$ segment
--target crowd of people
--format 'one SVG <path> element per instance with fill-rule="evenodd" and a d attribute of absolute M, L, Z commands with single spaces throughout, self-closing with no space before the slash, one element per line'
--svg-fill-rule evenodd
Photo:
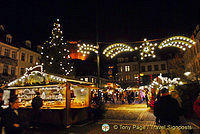
<path fill-rule="evenodd" d="M 178 92 L 174 91 L 173 90 L 170 94 L 169 91 L 169 90 L 165 88 L 163 88 L 159 94 L 158 93 L 157 98 L 154 104 L 154 114 L 156 118 L 156 123 L 157 125 L 166 126 L 170 125 L 173 126 L 185 126 L 189 125 L 184 116 L 183 107 L 183 103 Z M 199 96 L 195 102 L 194 101 L 193 108 L 194 110 L 199 119 L 200 119 L 200 93 Z M 180 130 L 176 129 L 175 131 L 174 129 L 174 133 L 180 133 Z M 192 129 L 188 131 L 190 132 L 188 133 L 192 133 Z M 165 131 L 171 131 L 169 130 L 162 130 Z M 200 123 L 199 124 L 200 126 Z"/>
<path fill-rule="evenodd" d="M 124 103 L 132 104 L 136 102 L 141 103 L 145 100 L 149 100 L 147 99 L 147 95 L 145 95 L 141 92 L 137 91 L 123 91 L 121 92 L 118 91 L 114 92 L 103 92 L 100 98 L 101 98 L 104 103 L 108 103 L 107 102 L 114 104 L 126 104 Z M 92 95 L 92 102 L 94 103 L 98 103 L 98 100 L 99 98 L 97 93 L 94 92 L 90 95 Z"/>

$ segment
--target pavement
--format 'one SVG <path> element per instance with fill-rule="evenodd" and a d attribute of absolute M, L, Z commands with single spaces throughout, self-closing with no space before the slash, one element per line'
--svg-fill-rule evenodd
<path fill-rule="evenodd" d="M 165 131 L 169 131 L 173 133 L 174 134 L 188 134 L 189 132 L 188 130 L 192 128 L 193 130 L 193 134 L 199 134 L 200 132 L 197 124 L 190 122 L 188 122 L 189 126 L 180 131 L 172 130 L 172 126 L 167 126 L 164 128 L 155 124 L 155 118 L 152 111 L 151 111 L 149 107 L 148 109 L 144 103 L 140 104 L 136 103 L 137 104 L 124 104 L 116 103 L 118 104 L 107 103 L 106 106 L 107 111 L 104 116 L 104 118 L 94 123 L 95 122 L 89 122 L 85 124 L 79 125 L 74 125 L 67 129 L 51 127 L 47 128 L 27 130 L 30 132 L 34 134 L 87 134 L 130 134 L 128 133 L 135 134 L 165 134 Z M 107 129 L 108 131 L 106 132 L 102 130 L 102 126 L 104 124 L 108 124 L 109 126 L 109 131 L 107 126 L 106 130 Z"/>

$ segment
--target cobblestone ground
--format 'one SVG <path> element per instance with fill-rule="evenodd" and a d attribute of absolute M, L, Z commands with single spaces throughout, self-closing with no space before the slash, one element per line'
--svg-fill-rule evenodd
<path fill-rule="evenodd" d="M 130 134 L 128 133 L 137 134 L 160 134 L 160 133 L 164 134 L 166 133 L 162 131 L 164 130 L 158 128 L 160 127 L 155 125 L 155 118 L 152 111 L 148 108 L 147 109 L 146 104 L 122 104 L 124 105 L 118 104 L 111 104 L 107 103 L 106 106 L 107 111 L 105 115 L 104 119 L 98 121 L 98 122 L 80 126 L 72 126 L 71 128 L 64 130 L 65 129 L 60 129 L 52 128 L 40 130 L 34 130 L 33 133 L 36 134 L 56 134 L 61 134 L 65 133 L 70 134 Z M 199 134 L 200 132 L 200 131 L 195 128 L 199 127 L 194 124 L 195 123 L 190 123 L 190 124 L 194 130 L 193 134 Z M 108 124 L 110 128 L 109 131 L 105 132 L 101 129 L 103 124 Z M 190 132 L 183 130 L 185 131 L 173 131 L 173 134 L 177 134 L 181 133 L 183 134 L 187 134 Z"/>

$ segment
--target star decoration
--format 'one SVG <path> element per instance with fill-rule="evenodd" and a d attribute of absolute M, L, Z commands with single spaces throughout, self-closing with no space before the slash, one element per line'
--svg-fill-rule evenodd
<path fill-rule="evenodd" d="M 146 40 L 148 39 L 144 39 L 144 43 L 140 46 L 140 50 L 141 60 L 142 60 L 147 57 L 151 57 L 155 58 L 156 56 L 154 53 L 155 48 L 157 45 L 157 43 L 152 44 L 154 43 L 148 43 L 150 42 Z"/>

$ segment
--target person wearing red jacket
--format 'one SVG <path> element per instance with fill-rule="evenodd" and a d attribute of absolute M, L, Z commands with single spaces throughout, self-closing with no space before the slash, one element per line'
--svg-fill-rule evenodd
<path fill-rule="evenodd" d="M 199 92 L 199 96 L 198 96 L 196 101 L 194 102 L 193 107 L 193 108 L 199 119 L 200 119 L 200 94 Z"/>

